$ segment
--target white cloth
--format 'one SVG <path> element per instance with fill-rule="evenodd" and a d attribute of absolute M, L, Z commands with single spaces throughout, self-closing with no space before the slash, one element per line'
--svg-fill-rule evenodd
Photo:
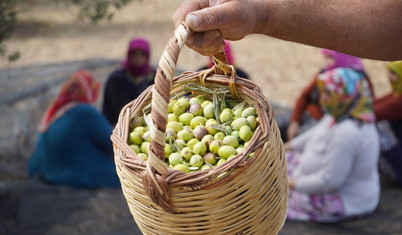
<path fill-rule="evenodd" d="M 345 214 L 348 216 L 365 214 L 373 212 L 378 205 L 380 192 L 380 185 L 377 165 L 379 156 L 379 141 L 377 132 L 374 124 L 360 124 L 353 120 L 348 119 L 336 124 L 333 123 L 333 118 L 329 115 L 325 115 L 320 122 L 309 131 L 293 139 L 290 143 L 293 150 L 300 151 L 299 158 L 299 163 L 294 171 L 293 176 L 296 180 L 295 186 L 296 190 L 308 194 L 336 194 L 341 195 L 345 209 Z"/>

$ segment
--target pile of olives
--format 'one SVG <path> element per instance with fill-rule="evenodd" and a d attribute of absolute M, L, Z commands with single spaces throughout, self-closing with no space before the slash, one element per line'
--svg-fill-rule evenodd
<path fill-rule="evenodd" d="M 166 127 L 165 162 L 169 168 L 182 171 L 187 173 L 219 166 L 225 162 L 230 160 L 243 151 L 251 139 L 258 124 L 258 119 L 256 108 L 245 103 L 232 101 L 227 103 L 219 104 L 220 108 L 216 108 L 218 104 L 208 99 L 203 95 L 193 96 L 185 96 L 171 99 L 168 105 L 168 121 Z M 147 160 L 150 141 L 149 129 L 146 123 L 146 119 L 151 120 L 151 114 L 147 114 L 142 117 L 135 117 L 131 122 L 131 131 L 129 135 L 128 143 L 141 159 Z"/>

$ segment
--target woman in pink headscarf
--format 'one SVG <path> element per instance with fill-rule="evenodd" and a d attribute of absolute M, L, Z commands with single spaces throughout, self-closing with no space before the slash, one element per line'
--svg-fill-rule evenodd
<path fill-rule="evenodd" d="M 140 38 L 135 38 L 130 41 L 126 56 L 126 59 L 121 62 L 121 67 L 113 72 L 109 77 L 106 83 L 103 104 L 103 113 L 112 125 L 116 124 L 120 112 L 124 105 L 135 99 L 149 86 L 153 84 L 156 71 L 150 64 L 150 46 L 147 40 Z"/>
<path fill-rule="evenodd" d="M 365 72 L 361 59 L 350 55 L 335 51 L 326 49 L 322 49 L 322 53 L 325 59 L 326 64 L 322 70 L 314 76 L 312 80 L 308 86 L 304 88 L 297 100 L 295 106 L 291 115 L 289 125 L 285 127 L 281 126 L 282 139 L 286 141 L 291 139 L 301 132 L 309 128 L 323 117 L 323 112 L 318 102 L 318 91 L 316 86 L 318 75 L 327 71 L 338 68 L 349 68 L 363 74 L 369 85 L 373 96 L 374 96 L 373 88 L 369 78 Z M 307 112 L 307 118 L 302 118 L 306 110 Z M 302 124 L 304 128 L 300 128 Z"/>

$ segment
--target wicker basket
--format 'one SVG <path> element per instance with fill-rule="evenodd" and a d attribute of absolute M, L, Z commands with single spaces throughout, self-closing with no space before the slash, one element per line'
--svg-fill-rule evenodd
<path fill-rule="evenodd" d="M 143 234 L 277 234 L 282 227 L 286 217 L 288 192 L 286 168 L 283 146 L 271 106 L 255 82 L 237 77 L 232 66 L 227 65 L 224 52 L 214 55 L 215 66 L 211 69 L 197 72 L 187 72 L 173 79 L 178 55 L 188 35 L 188 28 L 182 25 L 175 30 L 175 36 L 170 39 L 161 58 L 154 85 L 145 90 L 138 98 L 125 106 L 122 110 L 111 138 L 114 145 L 116 167 L 129 208 Z M 214 88 L 219 87 L 229 87 L 232 97 L 237 97 L 255 106 L 259 116 L 259 125 L 245 150 L 235 158 L 218 167 L 190 173 L 185 173 L 167 168 L 163 161 L 164 157 L 165 133 L 167 118 L 167 105 L 171 96 L 184 93 L 183 88 L 188 82 Z M 127 144 L 130 120 L 134 117 L 143 115 L 143 109 L 151 103 L 152 123 L 150 127 L 151 141 L 148 161 L 141 160 Z M 251 152 L 256 152 L 253 158 L 247 158 Z"/>

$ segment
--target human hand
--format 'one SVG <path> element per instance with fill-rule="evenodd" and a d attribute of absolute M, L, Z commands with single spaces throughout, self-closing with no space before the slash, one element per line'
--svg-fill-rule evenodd
<path fill-rule="evenodd" d="M 248 35 L 257 31 L 257 26 L 258 18 L 260 10 L 260 6 L 265 1 L 237 0 L 184 0 L 179 6 L 173 16 L 173 20 L 177 28 L 183 21 L 193 31 L 189 36 L 187 40 L 186 45 L 201 54 L 209 56 L 214 54 L 224 48 L 224 39 L 233 40 L 239 40 Z"/>
<path fill-rule="evenodd" d="M 289 125 L 287 129 L 287 139 L 290 140 L 294 138 L 298 133 L 300 125 L 298 122 L 292 121 Z"/>
<path fill-rule="evenodd" d="M 288 176 L 288 185 L 290 189 L 295 189 L 295 178 L 294 178 L 290 176 Z"/>
<path fill-rule="evenodd" d="M 290 151 L 291 149 L 291 145 L 289 141 L 285 143 L 284 144 L 284 150 L 286 151 Z"/>

